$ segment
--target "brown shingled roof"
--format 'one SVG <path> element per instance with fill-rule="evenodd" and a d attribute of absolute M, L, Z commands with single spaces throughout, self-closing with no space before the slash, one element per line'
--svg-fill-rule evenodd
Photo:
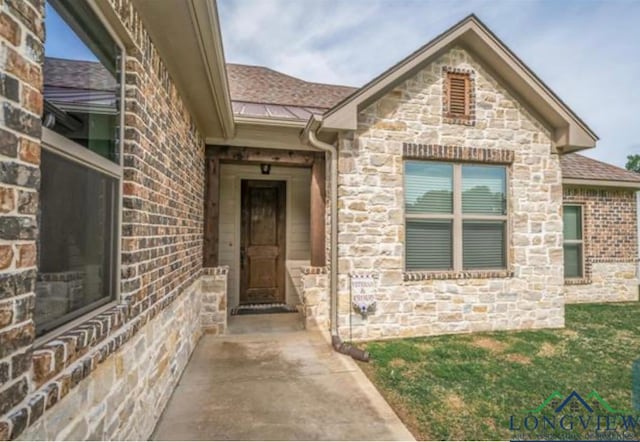
<path fill-rule="evenodd" d="M 230 93 L 232 101 L 243 102 L 319 108 L 328 109 L 355 91 L 357 89 L 352 87 L 309 82 L 281 73 L 265 67 L 234 64 L 227 64 L 227 70 Z"/>
<path fill-rule="evenodd" d="M 117 82 L 111 73 L 100 63 L 91 61 L 84 61 L 46 57 L 44 61 L 44 82 L 45 86 L 52 86 L 79 89 L 110 91 L 116 90 Z"/>
<path fill-rule="evenodd" d="M 618 181 L 640 183 L 640 173 L 630 171 L 574 153 L 571 153 L 560 156 L 562 174 L 564 179 L 580 179 L 589 180 Z"/>
<path fill-rule="evenodd" d="M 228 80 L 234 113 L 238 116 L 252 116 L 299 120 L 303 121 L 313 114 L 320 114 L 354 92 L 357 88 L 309 82 L 264 67 L 235 64 L 227 64 Z M 111 91 L 115 86 L 115 80 L 100 63 L 51 58 L 46 57 L 44 69 L 45 96 L 55 100 L 57 91 L 66 88 Z M 561 166 L 564 179 L 576 179 L 640 183 L 640 174 L 630 171 L 574 153 L 561 155 Z"/>

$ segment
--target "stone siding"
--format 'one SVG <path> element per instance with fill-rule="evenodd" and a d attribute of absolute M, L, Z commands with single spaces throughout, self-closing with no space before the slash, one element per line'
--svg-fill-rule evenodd
<path fill-rule="evenodd" d="M 637 301 L 639 296 L 637 211 L 636 192 L 629 190 L 567 186 L 564 190 L 564 203 L 581 205 L 583 210 L 583 233 L 584 277 L 578 280 L 567 280 L 565 290 L 566 303 L 610 302 Z"/>
<path fill-rule="evenodd" d="M 580 303 L 593 303 L 638 301 L 640 288 L 639 285 L 637 265 L 636 261 L 631 260 L 626 262 L 591 262 L 591 276 L 587 282 L 575 284 L 567 284 L 565 288 L 565 300 L 567 304 Z"/>
<path fill-rule="evenodd" d="M 355 134 L 345 134 L 340 139 L 339 174 L 339 325 L 342 336 L 348 336 L 350 328 L 354 339 L 361 340 L 483 330 L 563 327 L 564 320 L 561 199 L 562 195 L 561 173 L 558 155 L 553 151 L 549 132 L 464 49 L 455 48 L 441 56 L 362 111 L 359 116 L 359 127 Z M 502 275 L 474 271 L 470 275 L 441 273 L 436 280 L 420 277 L 414 278 L 404 270 L 404 144 L 443 146 L 439 160 L 491 162 L 509 160 L 508 209 L 509 219 L 508 258 L 509 266 Z M 475 123 L 468 125 L 446 123 L 443 114 L 443 75 L 449 68 L 474 72 Z M 377 310 L 365 319 L 354 313 L 349 303 L 349 273 L 379 272 L 379 287 L 375 290 Z M 432 160 L 439 149 L 422 148 Z M 468 153 L 472 158 L 456 158 L 456 151 Z M 497 151 L 513 151 L 512 155 Z M 496 155 L 486 154 L 495 149 Z"/>
<path fill-rule="evenodd" d="M 26 428 L 25 438 L 81 438 L 89 435 L 104 439 L 147 438 L 192 349 L 199 332 L 199 308 L 202 264 L 204 174 L 193 171 L 204 171 L 204 144 L 179 94 L 130 0 L 108 0 L 133 44 L 127 50 L 125 66 L 125 130 L 122 144 L 123 174 L 121 260 L 121 291 L 119 301 L 102 313 L 35 347 L 33 315 L 35 301 L 37 213 L 42 102 L 43 25 L 44 1 L 0 0 L 0 66 L 0 100 L 2 115 L 0 122 L 0 440 L 19 437 Z M 117 365 L 120 355 L 129 362 L 113 373 L 113 390 L 99 391 L 97 379 L 111 379 L 110 366 Z M 141 382 L 136 395 L 117 391 L 132 381 L 132 375 Z M 51 290 L 75 290 L 69 284 Z M 92 405 L 85 410 L 85 397 L 90 397 Z M 129 361 L 131 352 L 143 359 Z M 63 420 L 65 413 L 72 413 L 71 419 Z M 114 421 L 119 420 L 123 427 L 116 428 Z M 122 399 L 122 407 L 113 405 Z"/>
<path fill-rule="evenodd" d="M 226 266 L 214 268 L 205 268 L 203 276 L 201 280 L 202 302 L 202 307 L 200 313 L 200 323 L 202 328 L 205 333 L 214 334 L 224 334 L 227 329 L 227 307 L 228 285 L 228 278 L 229 268 Z"/>
<path fill-rule="evenodd" d="M 110 336 L 64 370 L 62 378 L 68 377 L 73 384 L 65 385 L 64 381 L 54 382 L 31 400 L 35 402 L 55 401 L 55 392 L 65 388 L 69 390 L 67 394 L 51 407 L 30 427 L 20 436 L 20 440 L 148 440 L 177 383 L 202 332 L 198 320 L 202 295 L 199 289 L 201 281 L 197 281 L 178 298 L 146 323 L 140 318 L 143 325 L 133 334 L 130 328 L 124 328 Z M 78 382 L 74 380 L 77 372 L 93 361 L 100 361 L 91 375 Z M 120 347 L 114 352 L 110 354 L 110 347 Z M 102 353 L 110 356 L 103 359 Z"/>
<path fill-rule="evenodd" d="M 326 267 L 306 267 L 302 269 L 302 303 L 303 313 L 305 320 L 305 328 L 311 330 L 328 330 L 330 324 L 329 287 L 329 277 Z"/>

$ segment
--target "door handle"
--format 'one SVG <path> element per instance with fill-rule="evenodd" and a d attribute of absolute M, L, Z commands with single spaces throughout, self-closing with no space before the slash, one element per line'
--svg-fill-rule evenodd
<path fill-rule="evenodd" d="M 245 265 L 245 260 L 246 256 L 245 247 L 241 247 L 240 251 L 241 269 L 244 269 Z"/>

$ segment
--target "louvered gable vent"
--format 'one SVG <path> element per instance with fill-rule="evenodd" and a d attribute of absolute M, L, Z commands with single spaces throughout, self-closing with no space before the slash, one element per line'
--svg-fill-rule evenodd
<path fill-rule="evenodd" d="M 463 73 L 453 73 L 449 72 L 447 76 L 448 87 L 447 88 L 448 94 L 447 98 L 448 104 L 448 113 L 447 117 L 459 119 L 470 119 L 470 75 Z"/>

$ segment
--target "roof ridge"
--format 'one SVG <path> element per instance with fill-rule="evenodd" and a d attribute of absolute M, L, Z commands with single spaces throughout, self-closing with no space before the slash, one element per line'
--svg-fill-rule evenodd
<path fill-rule="evenodd" d="M 237 63 L 227 62 L 226 65 L 229 66 L 238 66 L 243 67 L 264 69 L 270 71 L 279 75 L 282 75 L 305 83 L 311 85 L 319 85 L 352 89 L 358 89 L 358 86 L 352 86 L 341 84 L 319 82 L 313 81 L 309 81 L 275 69 L 265 65 L 257 65 L 242 63 Z"/>
<path fill-rule="evenodd" d="M 314 85 L 321 85 L 334 87 L 338 87 L 347 89 L 351 89 L 355 90 L 360 88 L 356 86 L 351 86 L 342 84 L 328 83 L 314 82 L 303 80 L 304 81 L 309 84 Z"/>
<path fill-rule="evenodd" d="M 246 104 L 273 105 L 274 106 L 282 106 L 300 108 L 304 108 L 324 110 L 330 108 L 326 106 L 322 106 L 314 105 L 316 106 L 286 103 L 265 101 L 259 101 L 237 100 L 231 100 L 235 103 Z"/>
<path fill-rule="evenodd" d="M 270 67 L 263 65 L 254 65 L 239 63 L 231 63 L 227 62 L 225 66 L 231 66 L 229 65 L 238 66 L 252 68 L 257 68 L 267 70 L 277 74 L 285 76 L 298 81 L 305 82 L 306 84 L 306 80 L 278 71 Z"/>

